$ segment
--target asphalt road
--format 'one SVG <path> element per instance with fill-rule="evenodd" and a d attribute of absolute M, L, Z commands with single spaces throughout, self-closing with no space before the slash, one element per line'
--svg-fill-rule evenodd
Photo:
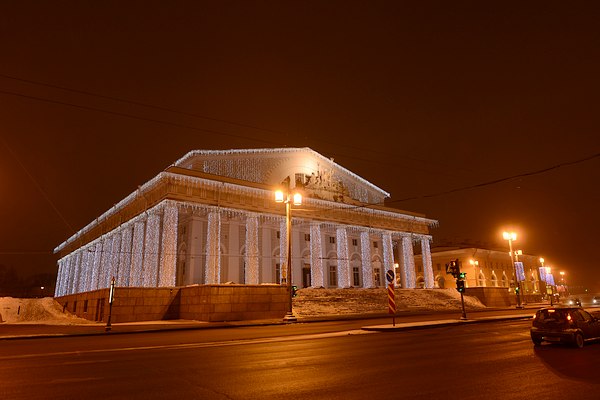
<path fill-rule="evenodd" d="M 310 399 L 508 399 L 600 399 L 600 343 L 589 343 L 582 350 L 553 344 L 534 348 L 528 336 L 529 321 L 511 321 L 464 325 L 403 332 L 372 333 L 354 329 L 359 322 L 340 321 L 297 325 L 164 332 L 10 341 L 0 342 L 0 399 L 274 399 L 287 398 Z"/>

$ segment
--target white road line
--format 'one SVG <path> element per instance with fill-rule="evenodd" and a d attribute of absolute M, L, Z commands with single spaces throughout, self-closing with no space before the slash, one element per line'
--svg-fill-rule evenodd
<path fill-rule="evenodd" d="M 83 350 L 60 352 L 55 352 L 17 355 L 11 356 L 0 356 L 0 360 L 9 360 L 72 355 L 95 354 L 101 353 L 133 351 L 154 350 L 171 350 L 182 349 L 205 348 L 245 345 L 283 342 L 305 340 L 309 340 L 358 335 L 371 334 L 376 332 L 356 330 L 326 333 L 305 335 L 288 336 L 271 338 L 251 339 L 224 341 L 216 342 L 198 343 L 178 344 L 150 346 L 129 347 L 106 349 Z"/>

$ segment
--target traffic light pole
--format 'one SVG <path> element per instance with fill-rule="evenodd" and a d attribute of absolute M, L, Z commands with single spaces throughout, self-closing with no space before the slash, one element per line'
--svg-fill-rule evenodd
<path fill-rule="evenodd" d="M 467 317 L 465 309 L 464 298 L 463 292 L 460 292 L 461 296 L 461 300 L 462 312 L 461 320 L 467 320 Z"/>

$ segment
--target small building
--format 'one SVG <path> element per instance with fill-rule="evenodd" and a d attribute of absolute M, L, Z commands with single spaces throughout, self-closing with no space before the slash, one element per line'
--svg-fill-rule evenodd
<path fill-rule="evenodd" d="M 452 260 L 459 260 L 460 270 L 466 273 L 465 283 L 467 288 L 505 288 L 514 295 L 515 281 L 515 270 L 513 266 L 509 251 L 496 250 L 465 246 L 435 247 L 431 249 L 431 259 L 435 283 L 435 287 L 444 288 L 451 288 L 456 287 L 455 277 L 446 273 L 446 265 Z M 517 256 L 517 261 L 523 262 L 525 281 L 521 282 L 521 288 L 523 295 L 533 298 L 540 297 L 545 294 L 545 283 L 540 278 L 540 267 L 539 256 L 523 254 Z M 416 255 L 417 286 L 422 286 L 423 278 L 421 255 Z"/>

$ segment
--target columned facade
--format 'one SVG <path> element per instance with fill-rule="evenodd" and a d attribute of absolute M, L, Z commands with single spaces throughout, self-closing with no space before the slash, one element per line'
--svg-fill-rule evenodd
<path fill-rule="evenodd" d="M 292 149 L 310 162 L 318 161 L 314 170 L 293 171 L 300 163 L 288 163 L 287 149 L 280 149 L 283 156 L 248 164 L 261 173 L 259 180 L 266 180 L 267 186 L 228 175 L 217 181 L 214 173 L 241 174 L 234 169 L 221 167 L 228 164 L 226 160 L 185 158 L 153 179 L 54 250 L 59 254 L 56 296 L 85 292 L 108 287 L 113 276 L 118 287 L 170 287 L 200 284 L 277 284 L 285 281 L 288 248 L 292 250 L 292 284 L 302 287 L 374 288 L 385 284 L 385 273 L 399 263 L 398 285 L 404 288 L 415 288 L 416 273 L 413 244 L 419 246 L 423 257 L 425 288 L 435 287 L 431 260 L 429 228 L 437 222 L 415 214 L 408 214 L 388 208 L 356 206 L 357 202 L 381 203 L 385 192 L 308 149 Z M 291 246 L 287 243 L 285 209 L 273 201 L 273 184 L 268 181 L 280 182 L 285 178 L 303 187 L 305 197 L 301 208 L 292 209 L 291 230 Z M 240 154 L 235 151 L 230 151 L 233 158 Z M 329 198 L 331 191 L 339 194 Z M 328 171 L 319 162 L 329 167 Z"/>

